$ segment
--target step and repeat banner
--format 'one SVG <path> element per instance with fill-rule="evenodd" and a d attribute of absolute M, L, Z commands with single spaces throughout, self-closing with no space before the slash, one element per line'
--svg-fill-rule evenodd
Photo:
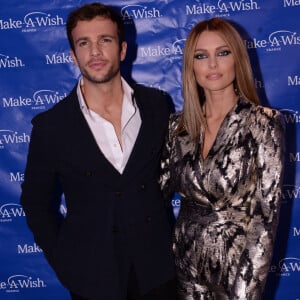
<path fill-rule="evenodd" d="M 255 77 L 256 86 L 263 104 L 281 110 L 286 120 L 286 158 L 284 187 L 279 228 L 273 261 L 270 270 L 264 300 L 300 300 L 300 148 L 299 144 L 300 104 L 300 0 L 217 0 L 213 1 L 189 0 L 161 0 L 151 1 L 111 0 L 102 2 L 115 6 L 121 10 L 128 33 L 128 55 L 122 66 L 122 74 L 130 82 L 134 81 L 169 92 L 178 111 L 182 108 L 181 76 L 182 52 L 188 32 L 199 21 L 216 16 L 222 17 L 234 21 L 238 26 L 250 55 Z M 27 227 L 24 213 L 19 201 L 31 129 L 31 120 L 33 116 L 48 109 L 67 95 L 76 83 L 79 73 L 71 58 L 65 31 L 65 25 L 68 14 L 71 10 L 88 2 L 76 0 L 1 0 L 0 19 L 0 197 L 0 300 L 69 300 L 69 294 L 58 281 L 54 273 L 45 260 L 41 249 L 35 244 L 31 233 Z M 176 216 L 180 206 L 180 198 L 176 196 L 173 200 L 174 212 Z M 60 209 L 66 213 L 63 202 Z"/>

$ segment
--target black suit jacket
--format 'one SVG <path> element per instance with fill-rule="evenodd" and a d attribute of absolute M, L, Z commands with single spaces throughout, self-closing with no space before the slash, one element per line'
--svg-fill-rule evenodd
<path fill-rule="evenodd" d="M 171 246 L 171 230 L 168 208 L 163 201 L 158 183 L 160 154 L 167 128 L 170 105 L 166 99 L 166 95 L 159 91 L 136 85 L 134 89 L 135 100 L 140 110 L 142 125 L 132 152 L 123 174 L 118 173 L 101 152 L 98 147 L 80 109 L 75 87 L 70 95 L 52 108 L 34 118 L 24 182 L 23 181 L 21 200 L 28 222 L 37 243 L 43 250 L 46 257 L 61 281 L 66 287 L 74 292 L 95 299 L 116 300 L 124 297 L 124 287 L 127 280 L 129 264 L 133 263 L 138 277 L 141 289 L 145 292 L 174 277 L 174 270 Z M 62 192 L 65 198 L 68 215 L 63 219 L 59 211 Z"/>

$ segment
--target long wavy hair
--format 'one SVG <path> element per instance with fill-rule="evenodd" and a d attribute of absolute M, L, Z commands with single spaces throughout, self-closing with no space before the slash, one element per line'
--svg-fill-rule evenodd
<path fill-rule="evenodd" d="M 194 72 L 194 53 L 198 38 L 203 31 L 212 31 L 217 33 L 225 42 L 231 51 L 235 64 L 235 73 L 234 88 L 237 94 L 244 99 L 253 103 L 256 105 L 261 104 L 255 87 L 253 75 L 249 57 L 244 43 L 238 31 L 226 20 L 219 18 L 211 18 L 213 19 L 201 21 L 193 27 L 188 36 L 184 47 L 182 76 L 183 92 L 183 96 L 184 100 L 182 113 L 176 133 L 186 131 L 194 142 L 198 142 L 201 131 L 206 125 L 204 114 L 202 108 L 205 101 L 204 89 L 197 83 Z"/>

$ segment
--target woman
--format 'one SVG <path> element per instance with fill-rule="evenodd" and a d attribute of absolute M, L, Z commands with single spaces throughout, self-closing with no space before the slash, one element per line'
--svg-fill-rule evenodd
<path fill-rule="evenodd" d="M 174 248 L 179 284 L 179 293 L 182 299 L 190 300 L 229 299 L 255 300 L 260 299 L 269 269 L 276 232 L 280 202 L 283 164 L 284 126 L 281 115 L 278 111 L 260 106 L 253 80 L 249 58 L 241 37 L 230 23 L 218 17 L 199 23 L 192 29 L 185 44 L 183 60 L 183 94 L 184 98 L 183 111 L 171 116 L 167 143 L 163 154 L 161 184 L 165 197 L 170 197 L 177 191 L 182 197 L 180 210 L 175 230 Z"/>

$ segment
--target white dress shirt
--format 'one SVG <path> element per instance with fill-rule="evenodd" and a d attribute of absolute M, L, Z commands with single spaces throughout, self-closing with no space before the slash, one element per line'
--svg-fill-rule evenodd
<path fill-rule="evenodd" d="M 133 90 L 126 81 L 122 78 L 122 85 L 124 93 L 121 116 L 121 129 L 122 149 L 112 123 L 103 118 L 98 114 L 88 108 L 81 91 L 80 87 L 83 83 L 82 78 L 78 81 L 77 92 L 80 106 L 84 116 L 101 151 L 110 163 L 122 174 L 127 163 L 137 137 L 141 124 L 141 119 L 138 107 L 137 106 L 133 97 Z"/>

